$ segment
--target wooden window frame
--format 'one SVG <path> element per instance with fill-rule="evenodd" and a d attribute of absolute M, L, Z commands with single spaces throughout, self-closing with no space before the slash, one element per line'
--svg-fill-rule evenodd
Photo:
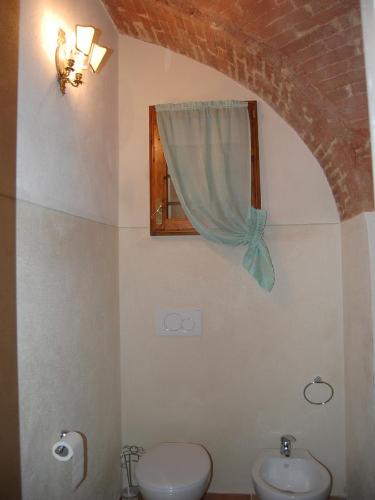
<path fill-rule="evenodd" d="M 150 168 L 150 236 L 198 235 L 198 234 L 187 218 L 168 218 L 168 175 L 167 166 L 158 130 L 155 106 L 149 106 L 149 146 Z M 261 209 L 260 169 L 259 160 L 257 101 L 247 101 L 250 122 L 251 144 L 251 205 L 255 208 Z"/>

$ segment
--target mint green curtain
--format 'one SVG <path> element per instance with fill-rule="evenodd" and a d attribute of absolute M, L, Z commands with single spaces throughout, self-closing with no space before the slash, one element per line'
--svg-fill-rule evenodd
<path fill-rule="evenodd" d="M 183 209 L 195 229 L 208 240 L 234 246 L 246 244 L 247 248 L 242 264 L 264 289 L 270 291 L 274 284 L 274 271 L 269 253 L 263 239 L 263 234 L 267 212 L 250 207 L 250 129 L 247 102 L 237 101 L 214 101 L 156 105 L 158 127 L 170 175 Z"/>

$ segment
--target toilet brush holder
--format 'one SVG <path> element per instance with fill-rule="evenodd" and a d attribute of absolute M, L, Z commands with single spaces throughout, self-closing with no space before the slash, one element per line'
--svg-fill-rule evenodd
<path fill-rule="evenodd" d="M 139 461 L 140 456 L 144 453 L 144 448 L 134 445 L 125 445 L 121 451 L 121 466 L 126 485 L 123 489 L 121 498 L 125 499 L 137 497 L 139 493 L 139 486 L 133 483 L 133 464 Z"/>
<path fill-rule="evenodd" d="M 121 496 L 121 500 L 129 499 L 130 498 L 134 498 L 138 497 L 139 491 L 139 490 L 138 486 L 127 486 L 123 488 Z"/>

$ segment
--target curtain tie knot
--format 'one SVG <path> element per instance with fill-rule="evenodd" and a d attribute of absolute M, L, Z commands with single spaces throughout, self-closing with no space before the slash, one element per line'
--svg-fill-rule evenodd
<path fill-rule="evenodd" d="M 249 209 L 246 223 L 247 227 L 247 232 L 243 235 L 243 239 L 242 243 L 251 247 L 255 247 L 262 238 L 267 217 L 267 213 L 265 210 L 257 209 L 251 206 Z"/>

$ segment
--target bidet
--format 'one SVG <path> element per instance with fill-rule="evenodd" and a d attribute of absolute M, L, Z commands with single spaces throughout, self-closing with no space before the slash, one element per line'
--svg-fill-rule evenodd
<path fill-rule="evenodd" d="M 294 449 L 288 457 L 280 454 L 280 450 L 264 450 L 261 455 L 256 461 L 252 469 L 252 478 L 256 493 L 261 500 L 327 500 L 329 496 L 331 488 L 331 476 L 327 469 L 319 462 L 305 449 Z"/>

